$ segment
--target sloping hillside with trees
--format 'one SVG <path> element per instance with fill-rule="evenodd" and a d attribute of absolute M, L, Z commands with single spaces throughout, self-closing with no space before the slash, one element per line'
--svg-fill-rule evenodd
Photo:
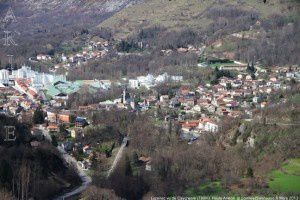
<path fill-rule="evenodd" d="M 236 195 L 249 196 L 254 195 L 270 196 L 278 194 L 293 195 L 300 194 L 297 189 L 286 189 L 290 183 L 285 180 L 291 176 L 299 177 L 293 168 L 295 159 L 299 159 L 299 123 L 299 101 L 297 101 L 299 88 L 287 93 L 282 93 L 283 98 L 289 97 L 288 101 L 276 107 L 277 113 L 266 110 L 262 113 L 256 113 L 252 122 L 243 121 L 238 119 L 234 121 L 225 121 L 220 132 L 216 134 L 207 134 L 192 145 L 188 145 L 186 142 L 178 140 L 178 128 L 176 123 L 171 122 L 163 128 L 155 125 L 155 119 L 146 114 L 132 115 L 123 115 L 121 132 L 127 133 L 130 138 L 129 144 L 121 163 L 116 170 L 108 180 L 99 172 L 103 163 L 98 162 L 93 174 L 93 184 L 100 188 L 106 188 L 113 189 L 118 196 L 128 199 L 136 199 L 147 198 L 151 196 L 169 196 L 184 195 L 188 196 L 219 195 Z M 145 166 L 151 164 L 151 171 L 145 169 Z M 260 116 L 269 120 L 261 120 Z M 292 187 L 299 188 L 299 184 Z M 149 161 L 150 157 L 151 163 L 145 164 Z M 278 102 L 274 100 L 274 104 Z"/>
<path fill-rule="evenodd" d="M 19 123 L 13 118 L 2 115 L 0 115 L 0 194 L 0 198 L 3 199 L 6 195 L 8 199 L 27 199 L 31 198 L 40 199 L 49 199 L 53 198 L 53 195 L 57 195 L 80 184 L 80 179 L 73 168 L 65 163 L 57 149 L 50 143 L 43 141 L 39 141 L 30 134 L 29 127 Z M 16 140 L 11 142 L 5 141 L 5 126 L 11 126 L 15 127 Z"/>
<path fill-rule="evenodd" d="M 175 1 L 169 1 L 151 0 L 125 9 L 100 24 L 99 27 L 111 28 L 116 38 L 125 39 L 129 38 L 140 32 L 137 41 L 143 41 L 151 46 L 157 46 L 161 49 L 182 47 L 188 44 L 197 45 L 203 43 L 212 48 L 214 47 L 213 42 L 225 39 L 224 44 L 228 40 L 230 45 L 223 45 L 222 48 L 210 49 L 210 54 L 217 53 L 224 57 L 230 55 L 231 58 L 247 61 L 260 61 L 267 66 L 271 65 L 298 64 L 299 60 L 297 55 L 299 52 L 299 1 L 291 0 L 286 1 L 278 0 L 273 1 L 253 0 L 249 1 L 245 0 L 236 1 L 228 0 L 197 0 L 187 1 L 183 0 Z M 189 39 L 183 37 L 188 30 Z M 233 36 L 228 38 L 225 37 L 238 33 L 237 37 Z M 253 38 L 248 35 L 255 35 Z"/>

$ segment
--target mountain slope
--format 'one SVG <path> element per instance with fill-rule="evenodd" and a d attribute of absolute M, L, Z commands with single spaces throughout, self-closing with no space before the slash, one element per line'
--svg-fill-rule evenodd
<path fill-rule="evenodd" d="M 300 39 L 300 2 L 295 0 L 267 0 L 265 4 L 262 0 L 177 0 L 170 1 L 151 0 L 126 8 L 101 23 L 98 27 L 111 28 L 118 39 L 133 38 L 138 41 L 142 41 L 151 45 L 160 45 L 166 43 L 163 48 L 173 46 L 181 47 L 180 40 L 184 40 L 193 41 L 189 43 L 198 47 L 200 43 L 204 43 L 207 47 L 205 53 L 210 56 L 241 60 L 245 62 L 254 62 L 259 61 L 264 65 L 268 66 L 294 64 L 300 64 L 299 51 Z M 149 34 L 152 38 L 149 42 Z M 148 36 L 144 34 L 147 32 Z"/>
<path fill-rule="evenodd" d="M 0 30 L 3 34 L 3 30 L 16 31 L 20 34 L 15 35 L 14 39 L 19 47 L 17 48 L 1 46 L 0 51 L 0 60 L 5 58 L 7 54 L 27 57 L 31 56 L 33 52 L 41 52 L 49 44 L 52 46 L 57 46 L 61 43 L 72 38 L 75 34 L 79 33 L 83 30 L 91 29 L 103 21 L 124 8 L 139 2 L 139 0 L 62 0 L 16 0 L 16 1 L 0 0 L 0 17 L 1 25 L 3 25 L 3 20 L 9 8 L 11 8 L 16 18 L 16 23 L 8 23 L 5 27 L 1 26 Z M 4 37 L 1 33 L 1 38 Z"/>
<path fill-rule="evenodd" d="M 166 27 L 175 30 L 186 28 L 191 28 L 196 30 L 203 29 L 213 22 L 213 20 L 209 19 L 207 15 L 212 9 L 225 8 L 231 6 L 237 9 L 253 12 L 257 12 L 260 16 L 260 18 L 265 19 L 273 15 L 284 15 L 286 16 L 293 15 L 299 11 L 299 2 L 294 0 L 282 1 L 280 0 L 268 1 L 264 4 L 262 0 L 242 0 L 238 1 L 234 0 L 189 0 L 164 1 L 158 0 L 148 0 L 146 2 L 129 7 L 116 14 L 99 25 L 99 27 L 108 27 L 114 30 L 119 38 L 123 38 L 142 28 L 157 25 Z"/>

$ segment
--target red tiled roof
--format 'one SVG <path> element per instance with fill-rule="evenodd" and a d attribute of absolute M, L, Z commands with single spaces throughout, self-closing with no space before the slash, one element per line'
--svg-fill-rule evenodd
<path fill-rule="evenodd" d="M 187 127 L 185 128 L 190 127 L 195 127 L 199 125 L 199 120 L 196 120 L 192 121 L 188 121 L 179 123 L 183 126 L 181 127 Z"/>
<path fill-rule="evenodd" d="M 51 125 L 50 125 L 46 128 L 51 129 L 57 129 L 58 127 L 58 126 L 53 124 Z"/>

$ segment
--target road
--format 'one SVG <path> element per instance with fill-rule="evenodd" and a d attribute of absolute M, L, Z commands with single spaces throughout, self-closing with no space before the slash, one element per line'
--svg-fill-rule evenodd
<path fill-rule="evenodd" d="M 79 167 L 75 158 L 66 153 L 64 149 L 62 147 L 58 147 L 58 149 L 67 163 L 70 165 L 74 166 L 77 171 L 79 177 L 81 178 L 82 182 L 81 186 L 78 187 L 71 191 L 60 196 L 54 199 L 57 200 L 62 200 L 67 199 L 76 195 L 80 194 L 84 191 L 86 190 L 86 189 L 90 184 L 92 180 L 91 181 L 91 177 L 87 176 L 83 170 Z"/>
<path fill-rule="evenodd" d="M 128 139 L 126 136 L 123 140 L 122 144 L 113 162 L 113 163 L 110 168 L 107 174 L 107 178 L 110 177 L 110 176 L 115 169 L 121 158 L 123 153 L 128 141 Z"/>
<path fill-rule="evenodd" d="M 74 166 L 75 169 L 82 182 L 81 186 L 78 187 L 69 192 L 66 193 L 54 199 L 57 200 L 62 200 L 67 199 L 76 195 L 80 194 L 84 191 L 86 190 L 86 189 L 92 181 L 91 177 L 87 176 L 80 166 L 78 166 L 77 161 L 74 157 L 70 156 L 61 146 L 58 146 L 57 148 L 62 156 L 62 157 L 70 166 Z M 46 129 L 41 126 L 39 127 L 45 137 L 45 139 L 51 142 L 51 137 L 49 133 Z"/>

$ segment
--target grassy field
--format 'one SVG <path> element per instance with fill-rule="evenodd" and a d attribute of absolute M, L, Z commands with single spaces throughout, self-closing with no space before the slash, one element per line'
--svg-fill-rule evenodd
<path fill-rule="evenodd" d="M 190 197 L 204 195 L 220 195 L 224 193 L 224 190 L 222 189 L 221 182 L 217 181 L 215 182 L 211 182 L 204 184 L 201 185 L 197 188 L 190 188 L 185 191 L 185 195 Z"/>
<path fill-rule="evenodd" d="M 269 185 L 270 189 L 276 192 L 281 193 L 300 193 L 300 158 L 296 158 L 298 159 L 291 159 L 286 163 L 282 165 L 281 169 L 272 171 L 270 174 L 270 178 Z"/>

